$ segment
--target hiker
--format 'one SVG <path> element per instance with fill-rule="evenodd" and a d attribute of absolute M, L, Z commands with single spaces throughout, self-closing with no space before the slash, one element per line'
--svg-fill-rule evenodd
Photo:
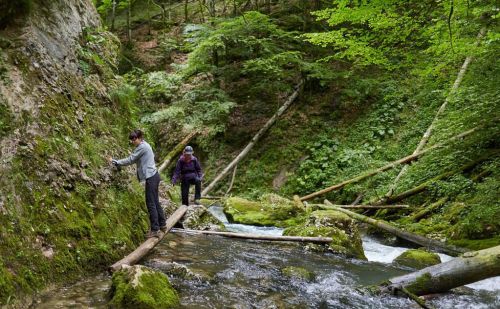
<path fill-rule="evenodd" d="M 203 176 L 202 172 L 201 167 L 197 158 L 193 154 L 193 148 L 190 146 L 186 146 L 182 154 L 177 163 L 172 179 L 172 185 L 175 185 L 180 178 L 181 182 L 181 189 L 182 205 L 189 205 L 189 189 L 190 185 L 195 185 L 195 198 L 194 203 L 199 205 L 201 196 L 201 180 Z"/>
<path fill-rule="evenodd" d="M 145 193 L 146 203 L 149 215 L 150 225 L 150 230 L 146 236 L 147 238 L 160 237 L 159 230 L 165 231 L 166 227 L 166 222 L 164 212 L 160 204 L 158 194 L 158 189 L 160 180 L 160 176 L 155 165 L 153 149 L 144 139 L 142 130 L 135 129 L 129 135 L 129 142 L 136 147 L 129 157 L 117 160 L 110 157 L 108 157 L 108 161 L 117 167 L 131 165 L 135 163 L 137 170 L 137 177 L 140 182 L 145 182 Z"/>

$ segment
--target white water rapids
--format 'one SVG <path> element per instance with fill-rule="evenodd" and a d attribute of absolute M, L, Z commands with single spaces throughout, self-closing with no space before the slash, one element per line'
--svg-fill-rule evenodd
<path fill-rule="evenodd" d="M 389 246 L 382 243 L 375 238 L 365 235 L 362 238 L 365 255 L 370 262 L 378 262 L 386 264 L 391 264 L 394 260 L 398 256 L 410 248 Z M 217 206 L 213 206 L 208 209 L 216 218 L 223 222 L 227 229 L 232 232 L 257 234 L 274 235 L 278 236 L 282 235 L 284 229 L 273 227 L 263 227 L 229 223 L 223 211 L 223 207 Z M 465 286 L 478 290 L 500 291 L 500 276 L 498 276 L 473 283 Z M 454 258 L 445 254 L 438 253 L 441 259 L 441 262 L 446 262 Z"/>

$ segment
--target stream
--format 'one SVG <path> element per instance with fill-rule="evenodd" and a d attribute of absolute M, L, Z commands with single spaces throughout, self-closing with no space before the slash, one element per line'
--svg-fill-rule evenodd
<path fill-rule="evenodd" d="M 179 292 L 181 300 L 181 308 L 364 308 L 419 308 L 414 302 L 405 298 L 386 295 L 382 296 L 373 296 L 360 291 L 358 287 L 377 283 L 394 276 L 412 271 L 391 264 L 392 260 L 409 248 L 390 246 L 382 243 L 379 239 L 369 236 L 363 236 L 363 245 L 368 261 L 349 259 L 329 253 L 318 253 L 306 251 L 302 244 L 246 240 L 196 234 L 178 233 L 170 233 L 164 239 L 147 258 L 142 261 L 144 265 L 157 269 L 167 268 L 173 262 L 187 266 L 196 276 L 188 279 L 175 276 L 170 278 L 171 282 Z M 105 273 L 42 295 L 33 308 L 105 308 L 111 278 Z M 468 289 L 460 292 L 441 294 L 428 299 L 428 303 L 438 308 L 500 308 L 500 276 L 468 285 Z M 258 227 L 229 223 L 219 207 L 211 207 L 210 211 L 225 224 L 229 231 L 248 233 L 281 235 L 282 229 L 270 227 Z M 283 275 L 281 269 L 288 266 L 296 266 L 304 268 L 313 273 L 315 278 L 311 282 Z M 440 255 L 443 262 L 452 258 L 448 256 Z"/>

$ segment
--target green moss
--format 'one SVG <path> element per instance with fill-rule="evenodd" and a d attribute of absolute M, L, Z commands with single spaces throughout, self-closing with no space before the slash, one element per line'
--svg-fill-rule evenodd
<path fill-rule="evenodd" d="M 1 138 L 11 132 L 13 128 L 14 120 L 13 116 L 9 108 L 3 100 L 2 101 L 2 97 L 0 93 L 0 138 Z"/>
<path fill-rule="evenodd" d="M 117 272 L 113 275 L 112 281 L 111 300 L 109 304 L 111 308 L 133 308 L 144 309 L 167 308 L 172 308 L 178 306 L 179 300 L 177 293 L 173 288 L 170 283 L 167 276 L 162 273 L 153 271 L 143 266 L 136 266 Z"/>
<path fill-rule="evenodd" d="M 313 281 L 315 277 L 313 273 L 305 269 L 306 268 L 291 266 L 290 266 L 283 268 L 281 271 L 283 275 L 291 278 L 295 278 L 307 281 Z"/>
<path fill-rule="evenodd" d="M 468 239 L 450 240 L 449 243 L 460 247 L 467 248 L 473 250 L 479 250 L 489 248 L 500 245 L 500 237 L 496 237 L 492 238 L 475 240 L 477 239 Z"/>
<path fill-rule="evenodd" d="M 226 200 L 224 207 L 224 211 L 230 220 L 238 223 L 245 224 L 263 226 L 278 226 L 283 227 L 297 224 L 303 220 L 298 217 L 299 211 L 293 203 L 293 202 L 274 194 L 265 194 L 260 198 L 260 202 L 251 201 L 237 197 L 232 197 Z"/>
<path fill-rule="evenodd" d="M 424 290 L 430 286 L 432 285 L 432 277 L 430 273 L 424 273 L 424 274 L 416 278 L 415 282 L 407 286 L 406 289 L 410 292 L 415 294 L 420 291 Z"/>
<path fill-rule="evenodd" d="M 395 259 L 394 262 L 401 265 L 419 269 L 434 265 L 441 263 L 440 257 L 435 253 L 429 252 L 425 250 L 419 249 L 411 249 L 404 252 Z"/>

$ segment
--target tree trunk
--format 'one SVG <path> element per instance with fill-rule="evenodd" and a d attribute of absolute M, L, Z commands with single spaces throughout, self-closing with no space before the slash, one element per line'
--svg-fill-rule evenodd
<path fill-rule="evenodd" d="M 387 204 L 397 202 L 419 193 L 425 191 L 432 184 L 436 181 L 447 178 L 460 172 L 468 170 L 472 168 L 478 164 L 484 161 L 492 158 L 496 156 L 500 151 L 500 150 L 495 150 L 485 155 L 482 156 L 476 160 L 465 165 L 455 170 L 446 172 L 419 185 L 418 186 L 393 196 L 383 198 L 378 201 L 373 202 L 374 205 Z"/>
<path fill-rule="evenodd" d="M 191 230 L 179 229 L 174 229 L 173 232 L 180 232 L 200 234 L 217 235 L 225 237 L 246 239 L 250 239 L 270 241 L 282 241 L 301 242 L 320 243 L 327 244 L 332 242 L 332 238 L 326 237 L 312 237 L 290 236 L 282 236 L 264 235 L 241 233 L 224 232 L 208 231 Z"/>
<path fill-rule="evenodd" d="M 227 190 L 224 195 L 227 196 L 232 189 L 234 182 L 237 170 L 237 165 L 236 165 L 233 170 L 233 173 L 231 179 L 230 184 Z"/>
<path fill-rule="evenodd" d="M 113 0 L 112 4 L 112 8 L 111 25 L 111 29 L 109 30 L 114 31 L 115 27 L 116 11 L 116 5 L 117 0 Z"/>
<path fill-rule="evenodd" d="M 417 222 L 443 205 L 447 202 L 449 198 L 448 197 L 444 197 L 442 198 L 436 202 L 435 202 L 416 213 L 409 217 L 409 220 L 412 221 Z"/>
<path fill-rule="evenodd" d="M 131 27 L 130 23 L 131 17 L 131 4 L 132 0 L 129 0 L 128 4 L 127 13 L 126 24 L 127 22 L 127 37 L 129 44 L 131 41 Z"/>
<path fill-rule="evenodd" d="M 203 190 L 202 195 L 205 195 L 213 189 L 215 185 L 231 171 L 249 152 L 253 147 L 267 131 L 295 100 L 298 96 L 301 87 L 303 83 L 303 80 L 295 87 L 295 91 L 289 96 L 287 100 L 278 110 L 266 123 L 258 132 L 252 139 L 250 142 L 238 155 L 221 173 L 217 175 L 211 183 Z"/>
<path fill-rule="evenodd" d="M 158 169 L 158 172 L 161 173 L 167 168 L 177 154 L 180 153 L 193 137 L 197 135 L 199 133 L 196 131 L 194 131 L 184 138 L 180 143 L 175 146 L 173 150 L 168 153 L 163 162 Z"/>
<path fill-rule="evenodd" d="M 131 266 L 135 264 L 139 261 L 153 249 L 163 238 L 175 225 L 183 216 L 187 212 L 188 206 L 182 205 L 169 217 L 166 223 L 167 227 L 167 231 L 164 233 L 160 231 L 160 237 L 156 238 L 157 237 L 150 238 L 145 241 L 136 249 L 131 253 L 122 259 L 111 266 L 110 269 L 112 272 L 117 271 L 121 269 L 123 265 L 127 265 Z"/>
<path fill-rule="evenodd" d="M 492 277 L 500 276 L 500 245 L 487 249 L 465 253 L 462 257 L 458 257 L 447 262 L 431 266 L 415 272 L 393 278 L 381 286 L 382 291 L 397 291 L 403 288 L 416 295 L 425 295 L 445 292 L 451 289 Z"/>
<path fill-rule="evenodd" d="M 187 23 L 188 21 L 188 4 L 189 0 L 185 0 L 184 3 L 184 22 Z"/>
<path fill-rule="evenodd" d="M 327 200 L 323 202 L 334 209 L 344 213 L 355 219 L 369 224 L 407 240 L 425 247 L 431 250 L 447 254 L 453 256 L 457 256 L 468 251 L 466 249 L 443 243 L 439 241 L 427 238 L 423 236 L 404 231 L 393 226 L 388 223 L 381 220 L 376 220 L 366 216 L 335 206 Z"/>
<path fill-rule="evenodd" d="M 424 154 L 430 151 L 443 146 L 451 142 L 464 137 L 473 133 L 483 126 L 479 126 L 459 134 L 449 139 L 444 142 L 434 145 L 419 152 L 403 158 L 392 162 L 380 168 L 370 171 L 366 173 L 321 190 L 302 197 L 301 198 L 302 201 L 310 199 L 316 197 L 334 190 L 337 190 L 349 184 L 361 181 L 372 176 L 393 168 L 399 165 L 404 163 L 408 163 L 414 161 Z"/>
<path fill-rule="evenodd" d="M 413 153 L 414 154 L 420 152 L 426 144 L 429 139 L 434 128 L 440 115 L 442 114 L 451 98 L 454 96 L 459 87 L 467 69 L 469 65 L 473 58 L 472 56 L 468 56 L 465 60 L 450 91 L 444 102 L 438 110 L 434 118 L 424 134 L 422 138 Z M 392 195 L 398 183 L 400 178 L 406 173 L 408 166 L 404 166 L 398 174 L 386 195 L 384 196 L 388 197 Z M 486 28 L 482 28 L 478 34 L 476 42 L 476 46 L 478 46 L 481 39 L 484 35 L 486 31 Z"/>
<path fill-rule="evenodd" d="M 326 209 L 335 209 L 339 207 L 345 209 L 404 209 L 409 208 L 409 205 L 336 205 L 334 204 L 331 206 L 316 204 L 318 207 Z"/>
<path fill-rule="evenodd" d="M 236 0 L 233 0 L 233 15 L 234 17 L 237 16 L 237 7 Z"/>

